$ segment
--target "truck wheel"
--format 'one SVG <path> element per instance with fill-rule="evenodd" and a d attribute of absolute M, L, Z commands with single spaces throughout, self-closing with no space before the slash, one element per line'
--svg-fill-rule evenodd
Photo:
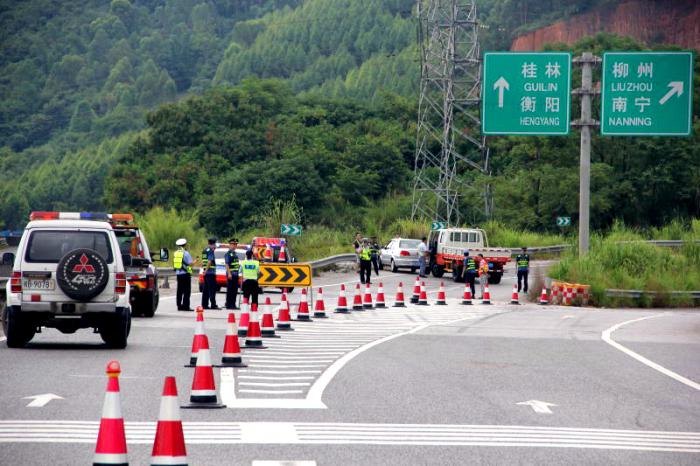
<path fill-rule="evenodd" d="M 105 320 L 99 330 L 100 336 L 109 348 L 120 349 L 126 348 L 128 336 L 130 332 L 131 322 L 131 315 L 128 309 L 124 309 L 112 319 Z"/>
<path fill-rule="evenodd" d="M 16 311 L 10 307 L 4 306 L 2 313 L 2 318 L 3 330 L 7 338 L 6 343 L 9 348 L 19 348 L 23 347 L 32 339 L 35 334 L 35 328 L 27 323 L 23 322 Z"/>
<path fill-rule="evenodd" d="M 158 298 L 153 291 L 142 291 L 137 295 L 133 305 L 132 310 L 134 315 L 139 315 L 145 317 L 152 318 L 154 314 L 157 307 Z"/>
<path fill-rule="evenodd" d="M 439 264 L 434 264 L 432 268 L 432 275 L 436 278 L 441 278 L 444 274 L 444 268 L 438 265 Z"/>
<path fill-rule="evenodd" d="M 454 267 L 452 272 L 453 276 L 453 281 L 457 283 L 461 282 L 465 281 L 464 280 L 462 276 L 462 268 L 460 267 Z"/>
<path fill-rule="evenodd" d="M 498 284 L 501 282 L 502 276 L 501 274 L 495 275 L 489 274 L 489 276 L 488 280 L 489 284 Z"/>
<path fill-rule="evenodd" d="M 395 263 L 393 259 L 391 261 L 391 271 L 392 273 L 396 273 L 398 272 L 398 268 Z"/>

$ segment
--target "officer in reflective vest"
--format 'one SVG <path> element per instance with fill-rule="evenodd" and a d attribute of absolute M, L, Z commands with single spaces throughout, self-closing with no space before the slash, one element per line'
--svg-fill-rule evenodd
<path fill-rule="evenodd" d="M 234 238 L 229 240 L 229 248 L 224 257 L 226 269 L 227 277 L 226 308 L 229 309 L 237 309 L 236 305 L 238 292 L 239 270 L 239 260 L 236 254 L 236 249 L 238 244 L 238 240 Z"/>
<path fill-rule="evenodd" d="M 244 298 L 248 298 L 250 303 L 258 305 L 258 298 L 259 288 L 258 279 L 260 275 L 260 262 L 253 258 L 253 251 L 249 249 L 246 252 L 246 259 L 240 262 L 239 272 L 243 278 L 242 289 Z"/>
<path fill-rule="evenodd" d="M 464 260 L 463 262 L 465 282 L 469 284 L 470 286 L 472 297 L 475 297 L 475 281 L 477 273 L 476 264 L 475 259 L 468 254 L 470 254 L 468 250 L 464 250 Z"/>
<path fill-rule="evenodd" d="M 209 238 L 208 245 L 202 252 L 202 266 L 204 269 L 204 279 L 202 295 L 202 307 L 205 309 L 220 309 L 216 303 L 217 282 L 216 281 L 216 267 L 215 258 L 216 238 Z"/>
<path fill-rule="evenodd" d="M 375 273 L 375 275 L 379 276 L 379 256 L 380 248 L 376 238 L 374 238 L 370 248 L 371 260 Z"/>
<path fill-rule="evenodd" d="M 522 247 L 522 252 L 516 258 L 517 274 L 518 288 L 518 292 L 522 291 L 521 290 L 521 281 L 523 282 L 522 285 L 523 291 L 527 293 L 528 289 L 528 282 L 529 264 L 530 258 L 526 247 Z"/>
<path fill-rule="evenodd" d="M 178 311 L 194 311 L 190 307 L 191 283 L 192 268 L 193 260 L 191 254 L 186 250 L 187 246 L 187 239 L 181 238 L 176 241 L 178 249 L 173 256 L 173 265 L 176 275 L 177 283 L 176 302 Z"/>
<path fill-rule="evenodd" d="M 368 240 L 365 239 L 359 253 L 360 263 L 360 280 L 362 284 L 368 283 L 367 284 L 371 283 L 370 281 L 372 265 L 371 258 L 371 252 Z"/>

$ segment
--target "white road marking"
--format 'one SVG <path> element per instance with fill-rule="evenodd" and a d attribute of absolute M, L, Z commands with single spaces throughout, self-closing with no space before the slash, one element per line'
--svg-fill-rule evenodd
<path fill-rule="evenodd" d="M 237 372 L 240 373 L 246 373 L 251 372 L 249 373 L 272 374 L 302 374 L 321 373 L 321 370 L 268 370 L 246 369 L 242 369 Z"/>
<path fill-rule="evenodd" d="M 29 399 L 33 400 L 25 407 L 37 408 L 35 407 L 43 407 L 53 400 L 63 400 L 64 398 L 60 396 L 50 393 L 44 394 L 24 397 L 21 399 Z"/>
<path fill-rule="evenodd" d="M 235 381 L 233 368 L 226 367 L 220 369 L 220 395 L 222 404 L 227 405 L 234 403 L 236 398 L 235 393 Z"/>
<path fill-rule="evenodd" d="M 610 429 L 493 425 L 321 423 L 267 422 L 183 422 L 184 433 L 188 444 L 242 444 L 371 445 L 488 446 L 507 447 L 572 448 L 614 450 L 659 451 L 686 453 L 700 453 L 700 432 L 649 431 Z M 95 443 L 99 426 L 99 421 L 68 421 L 2 420 L 0 424 L 0 443 Z M 153 444 L 156 422 L 126 422 L 124 427 L 128 444 Z M 282 401 L 296 403 L 304 401 L 291 399 Z"/>
<path fill-rule="evenodd" d="M 311 384 L 308 382 L 303 382 L 281 383 L 276 383 L 254 382 L 245 382 L 239 381 L 239 386 L 248 386 L 271 387 L 299 387 L 308 386 Z"/>
<path fill-rule="evenodd" d="M 315 461 L 305 460 L 254 460 L 251 466 L 317 466 L 317 463 Z"/>
<path fill-rule="evenodd" d="M 550 407 L 554 407 L 559 405 L 543 401 L 535 400 L 530 400 L 528 401 L 515 403 L 518 405 L 527 405 L 531 407 L 535 413 L 546 414 L 552 414 Z"/>
<path fill-rule="evenodd" d="M 301 390 L 267 390 L 245 389 L 240 389 L 239 392 L 244 393 L 270 394 L 299 394 L 304 392 Z M 237 399 L 236 407 L 241 408 L 240 404 Z M 269 400 L 275 402 L 282 401 L 286 400 L 282 400 L 276 399 L 278 400 Z M 264 406 L 267 407 L 274 407 L 274 403 L 270 403 L 270 406 Z M 253 406 L 257 408 L 261 406 Z M 245 401 L 250 401 L 248 400 L 242 400 Z"/>
<path fill-rule="evenodd" d="M 6 340 L 7 338 L 5 336 L 1 336 L 3 337 L 0 337 L 0 342 L 2 342 Z"/>
<path fill-rule="evenodd" d="M 656 314 L 619 323 L 609 328 L 602 333 L 602 340 L 631 357 L 651 368 L 688 386 L 696 390 L 700 390 L 700 384 L 699 384 L 668 369 L 644 357 L 613 340 L 611 334 L 624 325 L 640 321 L 664 316 L 669 314 L 664 313 L 662 314 Z"/>
<path fill-rule="evenodd" d="M 312 380 L 316 378 L 312 376 L 291 376 L 293 377 L 285 376 L 282 377 L 278 376 L 260 376 L 242 375 L 238 374 L 238 379 L 268 380 Z"/>

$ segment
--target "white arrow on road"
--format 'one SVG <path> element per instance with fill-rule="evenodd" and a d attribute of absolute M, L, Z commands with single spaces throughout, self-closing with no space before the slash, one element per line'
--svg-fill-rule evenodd
<path fill-rule="evenodd" d="M 664 105 L 675 93 L 679 96 L 683 95 L 684 85 L 682 81 L 677 81 L 673 82 L 669 82 L 668 87 L 672 88 L 659 100 L 659 104 Z"/>
<path fill-rule="evenodd" d="M 21 399 L 33 399 L 26 407 L 30 407 L 34 408 L 39 407 L 43 407 L 53 400 L 64 399 L 63 397 L 51 393 L 45 394 L 25 397 Z"/>
<path fill-rule="evenodd" d="M 553 414 L 549 407 L 559 406 L 555 404 L 537 400 L 530 400 L 528 401 L 516 403 L 519 405 L 527 405 L 531 406 L 533 410 L 537 413 L 548 414 Z"/>
<path fill-rule="evenodd" d="M 496 90 L 497 88 L 499 93 L 498 98 L 498 107 L 501 108 L 503 107 L 504 95 L 504 89 L 509 91 L 509 84 L 502 75 L 494 84 L 493 89 Z"/>

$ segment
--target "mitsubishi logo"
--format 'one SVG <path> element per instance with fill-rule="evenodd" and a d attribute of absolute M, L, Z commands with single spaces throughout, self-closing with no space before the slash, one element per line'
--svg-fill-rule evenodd
<path fill-rule="evenodd" d="M 78 273 L 84 272 L 89 273 L 95 273 L 95 269 L 92 265 L 88 264 L 88 259 L 86 255 L 84 254 L 83 253 L 80 259 L 80 264 L 76 264 L 73 269 L 73 272 Z"/>

